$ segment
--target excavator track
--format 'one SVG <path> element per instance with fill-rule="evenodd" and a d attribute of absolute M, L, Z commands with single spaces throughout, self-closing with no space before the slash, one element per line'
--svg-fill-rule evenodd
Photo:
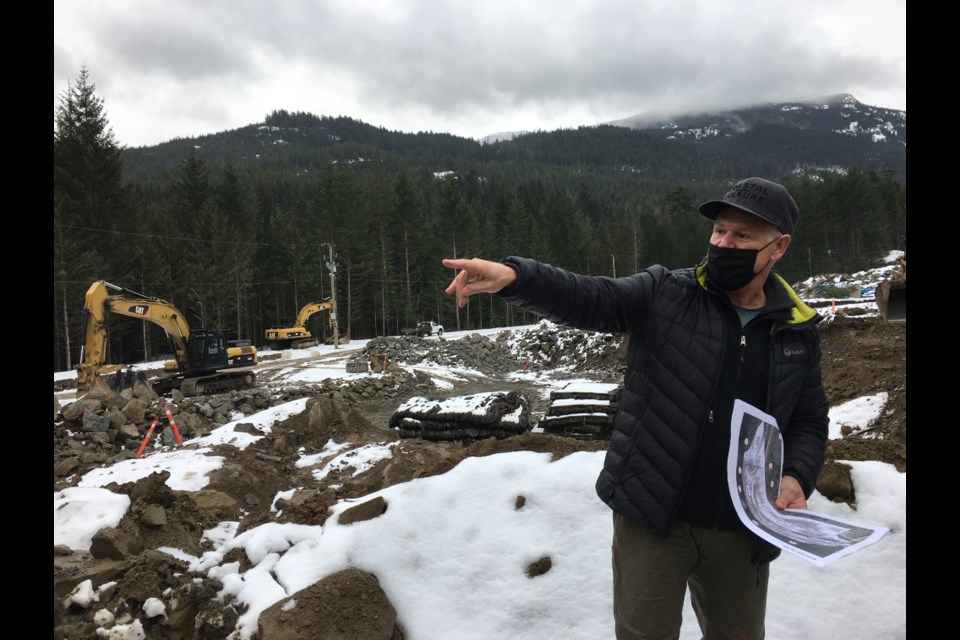
<path fill-rule="evenodd" d="M 256 380 L 256 375 L 252 370 L 241 371 L 219 372 L 209 375 L 184 378 L 180 386 L 180 390 L 185 396 L 200 395 L 219 392 L 252 386 Z"/>
<path fill-rule="evenodd" d="M 253 386 L 256 380 L 256 373 L 250 370 L 239 370 L 241 371 L 220 372 L 208 375 L 184 378 L 180 384 L 180 391 L 186 396 L 193 396 L 214 393 Z"/>

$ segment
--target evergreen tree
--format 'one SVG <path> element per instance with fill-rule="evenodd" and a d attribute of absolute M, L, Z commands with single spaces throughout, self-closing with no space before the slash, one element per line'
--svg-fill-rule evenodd
<path fill-rule="evenodd" d="M 55 112 L 54 145 L 54 184 L 55 204 L 60 207 L 62 219 L 67 223 L 102 230 L 117 222 L 117 216 L 121 212 L 123 199 L 122 178 L 123 169 L 122 151 L 109 125 L 102 100 L 95 92 L 95 85 L 91 83 L 87 69 L 83 67 L 75 84 L 70 85 L 60 98 L 60 102 Z"/>
<path fill-rule="evenodd" d="M 205 161 L 192 148 L 188 155 L 183 159 L 168 186 L 167 213 L 164 228 L 157 230 L 160 236 L 158 241 L 163 248 L 163 253 L 171 262 L 171 291 L 169 300 L 186 315 L 191 326 L 208 328 L 207 323 L 212 311 L 211 300 L 205 290 L 213 285 L 214 269 L 210 257 L 211 234 L 220 234 L 212 226 L 220 223 L 220 213 L 214 201 L 209 172 Z"/>
<path fill-rule="evenodd" d="M 233 164 L 228 164 L 214 190 L 217 207 L 224 215 L 226 222 L 225 246 L 222 251 L 226 261 L 224 266 L 225 278 L 232 290 L 229 306 L 234 319 L 225 323 L 234 327 L 239 339 L 247 338 L 256 339 L 255 327 L 256 323 L 252 316 L 252 295 L 253 261 L 256 249 L 256 242 L 254 212 L 248 197 L 248 191 Z M 226 289 L 222 293 L 226 303 Z"/>
<path fill-rule="evenodd" d="M 662 230 L 666 236 L 662 263 L 670 268 L 679 268 L 697 263 L 706 253 L 710 226 L 709 221 L 702 216 L 690 195 L 682 186 L 678 186 L 665 197 L 663 204 Z"/>
<path fill-rule="evenodd" d="M 390 227 L 395 240 L 393 244 L 394 258 L 398 271 L 402 274 L 403 294 L 403 309 L 400 322 L 402 327 L 413 327 L 418 320 L 416 310 L 420 307 L 417 303 L 421 296 L 422 268 L 426 258 L 422 250 L 425 223 L 422 202 L 407 171 L 401 171 L 397 177 L 394 189 L 395 197 Z"/>
<path fill-rule="evenodd" d="M 434 255 L 448 255 L 461 258 L 475 257 L 479 245 L 477 223 L 474 211 L 465 200 L 459 179 L 451 175 L 442 182 L 439 218 L 439 237 L 443 249 Z M 470 305 L 472 301 L 468 300 L 464 316 L 454 300 L 451 306 L 444 291 L 446 284 L 443 279 L 447 276 L 438 265 L 431 270 L 432 275 L 427 285 L 436 305 L 436 313 L 431 313 L 431 317 L 436 316 L 438 322 L 443 323 L 451 310 L 457 330 L 470 328 Z"/>
<path fill-rule="evenodd" d="M 75 336 L 79 337 L 84 293 L 91 283 L 108 275 L 112 265 L 118 265 L 114 275 L 125 276 L 130 253 L 123 244 L 117 251 L 110 251 L 113 231 L 122 226 L 125 210 L 122 151 L 110 128 L 102 99 L 97 94 L 86 67 L 82 67 L 78 78 L 60 96 L 54 119 L 54 228 L 55 316 L 61 320 L 54 325 L 54 366 L 67 368 L 74 366 L 81 346 Z"/>

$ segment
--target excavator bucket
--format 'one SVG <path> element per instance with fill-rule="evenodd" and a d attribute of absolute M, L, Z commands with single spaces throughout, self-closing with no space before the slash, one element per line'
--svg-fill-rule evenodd
<path fill-rule="evenodd" d="M 884 320 L 888 322 L 906 322 L 906 280 L 900 281 L 886 281 L 882 282 L 877 286 L 876 295 L 876 300 L 879 311 Z"/>
<path fill-rule="evenodd" d="M 105 376 L 104 381 L 110 389 L 118 393 L 126 389 L 132 389 L 138 384 L 148 385 L 144 372 L 139 372 L 129 369 L 122 369 L 112 374 Z"/>

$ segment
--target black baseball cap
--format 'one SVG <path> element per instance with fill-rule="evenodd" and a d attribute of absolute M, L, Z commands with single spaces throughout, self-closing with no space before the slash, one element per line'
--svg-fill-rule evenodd
<path fill-rule="evenodd" d="M 726 207 L 733 207 L 755 216 L 775 226 L 782 234 L 792 234 L 799 218 L 799 208 L 784 186 L 766 179 L 752 177 L 737 182 L 726 194 L 722 200 L 712 200 L 699 205 L 699 212 L 706 217 L 715 220 L 722 209 Z"/>

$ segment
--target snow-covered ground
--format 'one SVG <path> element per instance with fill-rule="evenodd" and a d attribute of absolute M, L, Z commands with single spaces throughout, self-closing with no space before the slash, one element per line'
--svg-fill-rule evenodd
<path fill-rule="evenodd" d="M 551 463 L 549 454 L 516 452 L 465 460 L 447 473 L 386 488 L 359 501 L 381 496 L 391 507 L 381 517 L 347 526 L 339 526 L 336 515 L 358 502 L 344 499 L 323 526 L 268 523 L 236 535 L 237 522 L 225 522 L 206 533 L 214 548 L 198 558 L 171 547 L 163 550 L 190 563 L 191 568 L 223 581 L 224 591 L 249 605 L 238 626 L 239 638 L 250 638 L 262 610 L 332 573 L 352 566 L 375 573 L 411 639 L 612 639 L 610 544 L 611 515 L 592 490 L 605 454 L 584 451 Z M 844 519 L 889 527 L 892 532 L 878 543 L 822 569 L 787 553 L 773 564 L 768 609 L 768 637 L 786 640 L 841 637 L 851 640 L 906 637 L 906 475 L 880 462 L 850 462 L 857 493 L 857 511 L 814 493 L 809 508 Z M 85 551 L 97 529 L 115 525 L 130 506 L 129 500 L 102 488 L 109 483 L 135 481 L 159 470 L 170 470 L 169 487 L 192 492 L 206 486 L 208 474 L 223 462 L 211 453 L 211 444 L 228 444 L 241 448 L 264 436 L 233 431 L 239 419 L 174 449 L 159 449 L 146 456 L 86 473 L 77 487 L 54 493 L 54 542 Z M 883 394 L 858 399 L 831 409 L 831 437 L 838 437 L 842 425 L 861 429 L 883 408 Z M 332 441 L 326 454 L 341 453 L 315 473 L 321 479 L 348 454 L 358 474 L 393 451 L 388 445 L 357 447 Z M 242 418 L 267 435 L 278 422 L 304 409 L 305 400 L 297 400 Z M 552 570 L 534 579 L 527 578 L 525 567 L 542 556 L 551 556 Z M 226 553 L 240 546 L 254 565 L 241 574 L 238 563 L 223 562 Z M 681 639 L 701 637 L 688 601 Z M 516 510 L 516 496 L 526 497 L 524 509 Z M 305 455 L 303 465 L 315 463 Z"/>

